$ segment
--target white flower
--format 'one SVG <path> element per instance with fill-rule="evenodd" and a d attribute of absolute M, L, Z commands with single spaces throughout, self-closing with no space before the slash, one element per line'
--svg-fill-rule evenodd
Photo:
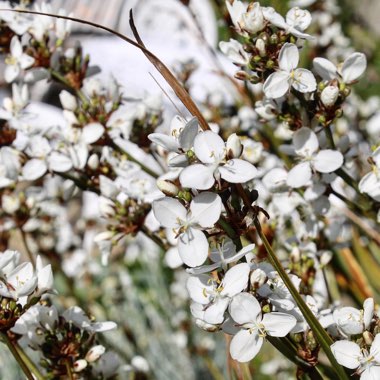
<path fill-rule="evenodd" d="M 201 230 L 213 227 L 217 220 L 219 219 L 222 207 L 222 203 L 219 196 L 210 192 L 203 192 L 197 196 L 191 201 L 189 211 L 176 199 L 166 197 L 153 202 L 153 211 L 156 218 L 163 227 L 174 229 L 178 237 L 178 248 L 182 261 L 187 265 L 191 267 L 202 265 L 208 257 L 209 245 L 206 237 Z"/>
<path fill-rule="evenodd" d="M 337 66 L 333 63 L 327 59 L 318 57 L 313 60 L 313 66 L 315 71 L 319 74 L 322 79 L 329 81 L 333 79 L 342 78 L 343 83 L 350 84 L 357 80 L 364 72 L 366 70 L 367 62 L 366 57 L 363 53 L 355 52 L 349 56 L 345 59 L 342 65 Z"/>
<path fill-rule="evenodd" d="M 312 177 L 312 169 L 313 169 L 321 173 L 332 173 L 343 165 L 343 155 L 338 151 L 327 149 L 321 150 L 317 153 L 319 146 L 318 138 L 314 132 L 308 128 L 304 127 L 295 132 L 293 136 L 293 145 L 296 155 L 300 158 L 302 162 L 293 167 L 288 174 L 287 181 L 288 186 L 295 188 L 301 187 L 307 184 Z"/>
<path fill-rule="evenodd" d="M 280 51 L 278 60 L 279 64 L 279 70 L 271 74 L 266 80 L 263 86 L 263 90 L 267 98 L 279 98 L 285 95 L 291 86 L 295 88 L 298 91 L 304 93 L 316 91 L 316 81 L 313 75 L 309 70 L 301 68 L 297 68 L 299 61 L 299 53 L 296 45 L 289 43 L 285 43 Z"/>
<path fill-rule="evenodd" d="M 352 369 L 356 369 L 356 373 L 360 375 L 360 380 L 376 380 L 380 378 L 380 334 L 377 334 L 368 353 L 367 349 L 363 349 L 356 343 L 346 340 L 336 342 L 330 347 L 338 363 L 347 368 Z"/>
<path fill-rule="evenodd" d="M 249 62 L 249 56 L 247 52 L 245 52 L 241 43 L 231 38 L 229 42 L 221 41 L 219 44 L 220 49 L 233 63 L 237 65 L 244 66 L 248 64 Z"/>
<path fill-rule="evenodd" d="M 306 10 L 302 10 L 296 7 L 289 10 L 286 16 L 286 20 L 278 13 L 271 7 L 262 7 L 262 11 L 265 19 L 275 26 L 286 31 L 288 33 L 292 34 L 296 37 L 304 39 L 313 39 L 313 37 L 303 32 L 309 25 L 311 21 L 311 17 L 310 13 Z"/>
<path fill-rule="evenodd" d="M 374 311 L 374 300 L 371 298 L 369 298 L 364 301 L 363 310 L 359 310 L 355 308 L 351 307 L 345 307 L 337 309 L 333 312 L 333 318 L 339 330 L 346 336 L 361 334 L 364 330 L 368 329 L 373 317 Z"/>
<path fill-rule="evenodd" d="M 233 297 L 229 309 L 230 314 L 234 321 L 242 328 L 231 340 L 230 351 L 232 358 L 240 362 L 247 362 L 253 359 L 260 350 L 266 335 L 278 337 L 284 337 L 292 330 L 296 323 L 296 319 L 292 316 L 284 313 L 272 312 L 262 315 L 260 304 L 254 296 L 248 293 L 242 293 Z"/>
<path fill-rule="evenodd" d="M 27 105 L 29 100 L 29 96 L 28 89 L 27 85 L 19 85 L 13 82 L 12 87 L 12 98 L 6 97 L 3 101 L 3 109 L 0 109 L 0 118 L 4 119 L 9 121 L 11 126 L 17 128 L 18 124 L 17 122 L 23 115 L 23 111 Z"/>
<path fill-rule="evenodd" d="M 26 69 L 30 67 L 34 64 L 34 58 L 24 53 L 23 52 L 21 43 L 17 36 L 14 36 L 11 41 L 10 48 L 10 55 L 7 56 L 5 61 L 6 65 L 4 76 L 5 80 L 9 83 L 14 81 L 19 75 L 21 71 Z"/>
<path fill-rule="evenodd" d="M 372 171 L 368 173 L 360 180 L 359 184 L 359 188 L 360 192 L 365 193 L 377 201 L 380 201 L 380 146 L 372 153 L 371 158 L 373 163 L 372 166 Z"/>
<path fill-rule="evenodd" d="M 193 164 L 185 168 L 180 174 L 179 178 L 182 186 L 185 187 L 203 190 L 209 189 L 215 182 L 215 178 L 219 179 L 220 177 L 230 183 L 244 183 L 253 179 L 257 174 L 257 169 L 250 163 L 241 159 L 227 159 L 227 150 L 223 139 L 217 134 L 211 131 L 206 131 L 198 134 L 194 141 L 194 152 L 196 156 L 202 163 L 200 164 Z"/>
<path fill-rule="evenodd" d="M 250 4 L 248 7 L 247 12 L 243 13 L 239 22 L 239 26 L 244 30 L 252 34 L 258 33 L 259 31 L 263 30 L 265 26 L 265 22 L 263 13 L 259 3 L 255 2 Z"/>
<path fill-rule="evenodd" d="M 248 263 L 241 263 L 236 265 L 227 271 L 221 283 L 218 284 L 211 276 L 201 274 L 197 276 L 193 276 L 188 279 L 186 287 L 192 300 L 196 303 L 203 305 L 202 311 L 204 313 L 200 315 L 197 313 L 197 317 L 210 324 L 221 324 L 224 319 L 224 314 L 229 304 L 232 297 L 239 293 L 247 287 L 250 268 Z"/>

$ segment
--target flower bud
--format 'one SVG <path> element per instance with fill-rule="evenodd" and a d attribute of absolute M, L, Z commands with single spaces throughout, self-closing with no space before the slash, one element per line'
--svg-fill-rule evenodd
<path fill-rule="evenodd" d="M 244 71 L 239 71 L 235 73 L 234 77 L 239 80 L 250 80 L 250 75 Z"/>
<path fill-rule="evenodd" d="M 267 276 L 265 272 L 262 269 L 258 268 L 252 272 L 250 276 L 250 280 L 251 286 L 255 289 L 257 289 L 261 287 L 267 280 Z"/>
<path fill-rule="evenodd" d="M 372 334 L 368 331 L 364 331 L 363 333 L 363 337 L 366 344 L 367 345 L 369 346 L 372 345 L 374 338 Z"/>
<path fill-rule="evenodd" d="M 132 358 L 131 363 L 132 367 L 134 367 L 137 371 L 145 373 L 149 372 L 150 369 L 147 360 L 141 356 L 136 356 Z"/>
<path fill-rule="evenodd" d="M 87 163 L 90 168 L 90 169 L 95 170 L 99 167 L 99 158 L 97 154 L 92 154 L 89 158 Z"/>
<path fill-rule="evenodd" d="M 205 331 L 210 332 L 215 332 L 220 330 L 219 326 L 207 323 L 204 321 L 200 319 L 196 319 L 195 324 L 196 322 L 197 327 L 198 327 Z"/>
<path fill-rule="evenodd" d="M 320 259 L 320 264 L 323 268 L 325 266 L 331 261 L 332 257 L 332 252 L 330 251 L 324 251 L 321 256 Z"/>
<path fill-rule="evenodd" d="M 76 98 L 72 94 L 65 90 L 63 90 L 59 95 L 60 100 L 62 105 L 64 109 L 71 111 L 74 111 L 77 107 L 77 102 Z"/>
<path fill-rule="evenodd" d="M 255 45 L 258 51 L 260 56 L 263 57 L 266 55 L 266 49 L 265 42 L 261 39 L 257 39 L 256 43 Z"/>
<path fill-rule="evenodd" d="M 89 362 L 91 363 L 96 361 L 103 355 L 105 351 L 105 347 L 101 345 L 95 345 L 97 346 L 93 346 L 87 353 L 85 359 Z"/>
<path fill-rule="evenodd" d="M 158 179 L 156 183 L 159 190 L 163 192 L 165 195 L 170 196 L 175 196 L 178 194 L 179 190 L 179 189 L 177 186 L 170 182 L 165 180 Z"/>
<path fill-rule="evenodd" d="M 14 195 L 8 195 L 4 194 L 2 197 L 2 208 L 6 213 L 11 214 L 15 213 L 20 207 L 20 201 L 18 197 Z"/>
<path fill-rule="evenodd" d="M 228 158 L 239 158 L 241 155 L 243 150 L 243 146 L 241 142 L 239 137 L 238 137 L 235 132 L 228 137 L 226 144 Z"/>
<path fill-rule="evenodd" d="M 81 359 L 74 362 L 74 372 L 80 372 L 86 368 L 87 366 L 87 361 L 83 359 Z"/>
<path fill-rule="evenodd" d="M 321 100 L 324 106 L 326 107 L 330 107 L 334 105 L 339 95 L 339 90 L 337 87 L 333 86 L 328 86 L 322 91 L 321 96 Z"/>

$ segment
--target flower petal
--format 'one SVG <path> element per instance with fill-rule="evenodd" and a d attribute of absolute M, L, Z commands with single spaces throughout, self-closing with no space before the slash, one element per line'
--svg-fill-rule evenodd
<path fill-rule="evenodd" d="M 225 144 L 222 138 L 218 134 L 211 131 L 205 131 L 197 135 L 194 140 L 194 151 L 198 159 L 202 162 L 206 164 L 211 164 L 222 159 L 225 155 Z"/>
<path fill-rule="evenodd" d="M 164 197 L 153 202 L 153 211 L 154 215 L 161 225 L 167 228 L 178 228 L 180 225 L 180 221 L 186 220 L 187 212 L 186 208 L 177 200 L 169 197 Z"/>
<path fill-rule="evenodd" d="M 282 47 L 280 51 L 278 61 L 279 59 L 279 65 L 280 69 L 284 71 L 289 73 L 297 67 L 299 62 L 299 52 L 297 46 L 291 43 L 285 43 Z"/>
<path fill-rule="evenodd" d="M 30 160 L 23 166 L 22 171 L 22 175 L 25 180 L 33 181 L 43 176 L 46 172 L 48 168 L 44 160 L 43 160 L 35 158 Z"/>
<path fill-rule="evenodd" d="M 353 82 L 359 78 L 364 72 L 366 70 L 367 64 L 366 56 L 362 53 L 357 52 L 352 54 L 347 58 L 345 60 L 343 64 L 342 71 L 342 77 L 344 82 L 348 84 Z"/>
<path fill-rule="evenodd" d="M 180 235 L 178 244 L 178 248 L 180 256 L 184 263 L 190 267 L 196 267 L 202 265 L 206 260 L 208 255 L 209 245 L 206 237 L 202 231 L 195 229 L 190 227 L 186 232 Z"/>
<path fill-rule="evenodd" d="M 340 152 L 333 150 L 328 149 L 326 150 L 321 150 L 315 157 L 313 161 L 313 166 L 318 172 L 323 173 L 329 173 L 333 172 L 339 168 L 343 165 L 343 160 L 344 160 L 343 156 Z"/>
<path fill-rule="evenodd" d="M 347 368 L 353 369 L 357 368 L 360 364 L 360 358 L 362 358 L 362 354 L 360 348 L 356 343 L 345 340 L 339 341 L 334 343 L 331 347 L 332 352 L 334 355 L 338 363 Z"/>
<path fill-rule="evenodd" d="M 252 295 L 248 293 L 241 293 L 234 296 L 231 302 L 229 310 L 231 316 L 235 322 L 241 325 L 248 323 L 256 322 L 257 319 L 261 313 L 261 307 L 259 303 L 256 298 Z"/>
<path fill-rule="evenodd" d="M 271 312 L 264 315 L 261 323 L 265 326 L 265 329 L 268 335 L 278 337 L 283 337 L 287 335 L 294 327 L 296 325 L 297 321 L 295 317 L 289 314 L 277 312 Z"/>
<path fill-rule="evenodd" d="M 302 127 L 294 133 L 293 138 L 293 144 L 295 151 L 297 155 L 306 156 L 310 156 L 318 150 L 319 144 L 318 139 L 315 133 L 311 129 L 304 127 Z"/>
<path fill-rule="evenodd" d="M 250 163 L 244 160 L 240 159 L 232 159 L 227 161 L 227 163 L 223 166 L 219 167 L 219 171 L 222 178 L 228 182 L 233 183 L 244 183 L 249 181 L 256 177 L 259 171 Z"/>
<path fill-rule="evenodd" d="M 232 297 L 239 293 L 247 287 L 248 282 L 248 278 L 250 270 L 250 267 L 248 263 L 241 263 L 236 265 L 227 271 L 224 278 L 222 282 L 223 290 L 221 291 L 221 295 Z"/>
<path fill-rule="evenodd" d="M 220 196 L 214 193 L 210 192 L 203 192 L 195 197 L 192 201 L 190 205 L 191 217 L 192 222 L 196 223 L 205 228 L 209 227 L 213 227 L 219 218 L 221 213 L 222 207 L 222 202 Z"/>
<path fill-rule="evenodd" d="M 179 177 L 180 182 L 183 187 L 188 188 L 193 188 L 201 190 L 206 190 L 213 186 L 215 182 L 214 171 L 213 167 L 200 164 L 195 164 L 189 166 L 182 170 Z"/>
<path fill-rule="evenodd" d="M 294 77 L 292 82 L 292 86 L 298 91 L 304 93 L 312 92 L 316 90 L 316 86 L 317 86 L 315 77 L 314 76 L 311 71 L 310 71 L 306 69 L 300 68 L 294 71 Z"/>
<path fill-rule="evenodd" d="M 303 186 L 307 184 L 311 178 L 312 177 L 311 168 L 309 162 L 304 162 L 295 166 L 289 171 L 287 179 L 287 185 L 293 188 L 298 188 Z"/>
<path fill-rule="evenodd" d="M 322 79 L 327 80 L 331 80 L 337 77 L 337 69 L 335 65 L 330 61 L 327 59 L 318 57 L 313 60 L 313 67 L 316 72 Z"/>
<path fill-rule="evenodd" d="M 266 97 L 270 99 L 275 98 L 273 99 L 279 98 L 285 95 L 289 88 L 289 80 L 290 76 L 288 72 L 282 71 L 277 71 L 279 72 L 272 73 L 266 80 L 263 86 L 263 90 Z"/>
<path fill-rule="evenodd" d="M 230 346 L 230 353 L 232 358 L 240 362 L 248 362 L 254 358 L 257 355 L 261 348 L 263 343 L 263 338 L 259 336 L 256 332 L 252 332 L 252 333 L 248 330 L 241 330 L 232 338 Z"/>

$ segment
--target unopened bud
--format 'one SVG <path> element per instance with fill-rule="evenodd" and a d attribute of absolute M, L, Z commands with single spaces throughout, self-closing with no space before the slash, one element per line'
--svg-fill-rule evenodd
<path fill-rule="evenodd" d="M 322 91 L 321 96 L 321 100 L 325 107 L 329 107 L 328 108 L 334 105 L 339 95 L 339 89 L 335 86 L 328 86 Z"/>
<path fill-rule="evenodd" d="M 93 346 L 87 353 L 85 359 L 89 362 L 91 363 L 96 361 L 103 355 L 105 351 L 105 347 L 101 345 L 95 345 L 97 346 Z"/>
<path fill-rule="evenodd" d="M 192 199 L 191 193 L 188 191 L 179 191 L 178 194 L 178 198 L 185 200 L 186 202 L 190 202 Z"/>
<path fill-rule="evenodd" d="M 195 323 L 197 326 L 198 327 L 205 331 L 210 332 L 215 332 L 220 330 L 219 326 L 210 324 L 200 319 L 196 319 Z"/>
<path fill-rule="evenodd" d="M 343 116 L 343 110 L 340 108 L 336 110 L 335 115 L 338 119 L 339 118 Z"/>
<path fill-rule="evenodd" d="M 88 363 L 87 362 L 86 360 L 82 359 L 75 361 L 73 365 L 74 369 L 74 372 L 80 372 L 86 368 Z"/>
<path fill-rule="evenodd" d="M 159 179 L 156 183 L 160 191 L 161 191 L 166 195 L 171 196 L 175 196 L 178 194 L 179 190 L 179 188 L 175 185 L 172 183 L 168 181 Z"/>
<path fill-rule="evenodd" d="M 241 142 L 239 137 L 238 137 L 235 132 L 228 137 L 226 145 L 227 150 L 227 154 L 229 158 L 239 158 L 241 155 L 243 150 L 243 146 Z"/>
<path fill-rule="evenodd" d="M 277 35 L 278 34 L 272 34 L 269 39 L 270 44 L 277 45 L 279 41 L 279 39 Z"/>
<path fill-rule="evenodd" d="M 367 346 L 368 346 L 372 345 L 374 338 L 372 334 L 368 331 L 364 331 L 363 334 L 363 338 Z"/>
<path fill-rule="evenodd" d="M 250 80 L 250 75 L 244 71 L 239 71 L 235 73 L 234 77 L 239 80 Z"/>
<path fill-rule="evenodd" d="M 8 195 L 4 194 L 1 199 L 2 208 L 6 213 L 10 214 L 14 214 L 20 207 L 20 201 L 18 196 L 12 195 Z"/>
<path fill-rule="evenodd" d="M 267 280 L 267 276 L 265 272 L 262 269 L 258 268 L 253 271 L 250 276 L 250 280 L 251 286 L 255 289 L 257 289 L 261 287 Z"/>
<path fill-rule="evenodd" d="M 258 51 L 260 56 L 263 57 L 266 55 L 266 48 L 264 40 L 258 38 L 255 45 Z"/>
<path fill-rule="evenodd" d="M 318 344 L 316 340 L 312 331 L 310 329 L 307 334 L 306 341 L 307 348 L 313 351 L 318 347 Z"/>
<path fill-rule="evenodd" d="M 63 90 L 59 95 L 60 101 L 62 105 L 63 108 L 70 111 L 74 111 L 77 107 L 77 102 L 76 98 L 72 94 L 65 90 Z"/>
<path fill-rule="evenodd" d="M 271 308 L 269 304 L 267 304 L 262 307 L 262 312 L 265 313 L 269 313 L 271 312 Z"/>
<path fill-rule="evenodd" d="M 99 167 L 99 158 L 97 154 L 92 154 L 89 158 L 87 163 L 90 168 L 90 169 L 95 170 Z"/>
<path fill-rule="evenodd" d="M 324 251 L 321 256 L 320 259 L 320 264 L 323 268 L 325 266 L 331 261 L 332 257 L 332 252 L 330 251 Z"/>
<path fill-rule="evenodd" d="M 137 371 L 145 373 L 149 372 L 150 369 L 147 361 L 144 357 L 137 355 L 138 356 L 134 356 L 131 361 L 131 364 Z"/>
<path fill-rule="evenodd" d="M 266 68 L 271 69 L 275 66 L 275 64 L 273 60 L 268 60 L 266 64 Z"/>

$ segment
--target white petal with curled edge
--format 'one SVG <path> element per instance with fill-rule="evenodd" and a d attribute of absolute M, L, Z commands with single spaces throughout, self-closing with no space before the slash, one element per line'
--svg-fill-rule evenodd
<path fill-rule="evenodd" d="M 221 295 L 232 297 L 239 293 L 247 287 L 248 282 L 248 278 L 250 270 L 250 267 L 248 263 L 241 263 L 236 265 L 227 271 L 224 278 L 222 282 L 223 290 L 221 291 Z"/>
<path fill-rule="evenodd" d="M 179 145 L 177 141 L 172 137 L 162 133 L 152 133 L 148 135 L 149 140 L 158 145 L 164 148 L 169 152 L 174 151 L 174 152 L 178 151 L 179 147 Z"/>
<path fill-rule="evenodd" d="M 287 173 L 288 174 L 286 170 L 282 168 L 273 168 L 264 176 L 262 181 L 263 181 L 264 186 L 271 192 L 281 192 L 287 188 L 286 181 L 287 177 Z"/>
<path fill-rule="evenodd" d="M 318 150 L 319 144 L 318 139 L 315 133 L 311 129 L 304 127 L 302 127 L 293 134 L 293 144 L 295 151 L 297 155 L 305 156 L 309 156 Z"/>
<path fill-rule="evenodd" d="M 261 308 L 259 303 L 256 298 L 252 295 L 248 293 L 240 293 L 233 297 L 229 309 L 230 314 L 236 323 L 243 325 L 243 324 L 256 322 L 257 318 L 261 315 Z"/>
<path fill-rule="evenodd" d="M 227 163 L 223 166 L 219 167 L 219 171 L 222 178 L 228 182 L 233 183 L 244 183 L 249 181 L 256 177 L 259 171 L 250 163 L 244 160 L 240 159 L 232 159 L 227 161 Z"/>
<path fill-rule="evenodd" d="M 241 330 L 232 338 L 230 346 L 230 353 L 232 358 L 240 362 L 248 362 L 254 358 L 257 355 L 261 348 L 263 343 L 263 338 L 258 335 L 255 331 L 251 332 L 248 330 Z"/>
<path fill-rule="evenodd" d="M 324 150 L 321 150 L 315 157 L 313 161 L 313 165 L 316 170 L 321 173 L 329 173 L 333 172 L 342 166 L 344 160 L 343 156 L 340 152 L 333 150 L 328 149 Z"/>
<path fill-rule="evenodd" d="M 86 143 L 87 144 L 91 144 L 97 141 L 103 135 L 104 131 L 104 127 L 99 123 L 90 123 L 85 126 L 82 131 L 82 135 L 81 137 L 82 141 Z"/>
<path fill-rule="evenodd" d="M 268 335 L 276 337 L 284 337 L 293 329 L 297 322 L 296 318 L 293 316 L 285 313 L 275 312 L 264 314 L 263 318 L 261 322 L 263 324 Z"/>
<path fill-rule="evenodd" d="M 263 90 L 267 98 L 271 99 L 275 99 L 284 96 L 289 89 L 289 82 L 290 76 L 288 72 L 278 71 L 279 72 L 272 73 L 266 80 L 263 86 Z"/>
<path fill-rule="evenodd" d="M 373 172 L 369 172 L 371 173 L 367 173 L 360 181 L 359 184 L 359 188 L 360 192 L 368 194 L 369 196 L 378 201 L 380 201 L 380 181 L 376 174 Z"/>
<path fill-rule="evenodd" d="M 196 223 L 205 228 L 209 227 L 213 227 L 219 218 L 222 210 L 222 202 L 220 196 L 214 193 L 210 192 L 203 192 L 195 197 L 190 204 L 191 218 L 192 223 Z"/>
<path fill-rule="evenodd" d="M 182 170 L 179 177 L 180 182 L 183 187 L 188 188 L 193 188 L 201 190 L 206 190 L 210 188 L 215 183 L 214 172 L 213 167 L 200 164 L 195 164 L 189 166 Z"/>
<path fill-rule="evenodd" d="M 356 343 L 345 340 L 343 340 L 334 343 L 331 347 L 332 352 L 334 355 L 338 363 L 347 368 L 353 369 L 357 368 L 360 364 L 360 360 L 362 356 L 360 348 Z"/>
<path fill-rule="evenodd" d="M 38 159 L 35 158 L 30 160 L 23 166 L 22 171 L 22 175 L 25 180 L 33 181 L 41 177 L 45 174 L 47 170 L 47 166 L 44 160 Z"/>
<path fill-rule="evenodd" d="M 246 12 L 247 8 L 245 4 L 243 2 L 235 0 L 232 4 L 228 1 L 227 0 L 226 5 L 232 21 L 235 27 L 239 28 L 239 21 L 241 20 L 242 14 Z"/>
<path fill-rule="evenodd" d="M 312 18 L 310 12 L 306 10 L 301 9 L 297 7 L 293 7 L 287 12 L 286 17 L 286 23 L 291 26 L 292 26 L 301 31 L 303 31 L 308 28 L 312 20 Z"/>
<path fill-rule="evenodd" d="M 52 152 L 49 156 L 47 162 L 48 160 L 49 169 L 56 172 L 63 173 L 69 171 L 73 166 L 71 159 L 67 156 L 61 153 L 57 152 Z"/>
<path fill-rule="evenodd" d="M 170 228 L 179 228 L 182 221 L 186 220 L 187 212 L 186 208 L 177 200 L 169 197 L 164 197 L 153 202 L 153 211 L 154 215 L 159 222 L 163 227 Z"/>
<path fill-rule="evenodd" d="M 317 86 L 315 77 L 314 76 L 311 71 L 310 71 L 306 69 L 300 68 L 294 71 L 294 77 L 292 82 L 292 86 L 298 91 L 304 93 L 312 92 L 316 90 L 316 86 Z"/>
<path fill-rule="evenodd" d="M 186 232 L 180 235 L 178 244 L 178 248 L 180 256 L 184 263 L 190 267 L 196 267 L 202 265 L 206 260 L 208 255 L 209 245 L 206 237 L 202 231 L 195 229 L 190 227 Z"/>
<path fill-rule="evenodd" d="M 218 134 L 211 131 L 205 131 L 197 135 L 194 140 L 194 151 L 196 155 L 199 160 L 206 164 L 211 164 L 224 158 L 225 154 L 225 144 L 222 138 Z"/>
<path fill-rule="evenodd" d="M 366 56 L 362 53 L 357 52 L 352 54 L 347 58 L 345 60 L 343 64 L 341 72 L 342 76 L 344 82 L 348 84 L 353 82 L 359 78 L 364 72 L 366 70 L 367 64 Z"/>
<path fill-rule="evenodd" d="M 199 127 L 197 118 L 193 117 L 189 122 L 188 121 L 179 136 L 179 143 L 180 145 L 185 151 L 191 149 L 193 146 L 195 137 L 197 136 Z"/>
<path fill-rule="evenodd" d="M 293 188 L 298 188 L 303 186 L 307 184 L 311 178 L 312 176 L 311 168 L 309 162 L 304 162 L 297 165 L 290 170 L 288 174 L 287 181 L 287 185 Z"/>
<path fill-rule="evenodd" d="M 229 304 L 229 298 L 222 298 L 218 297 L 215 301 L 214 303 L 207 307 L 204 313 L 204 318 L 205 322 L 212 324 L 221 324 L 224 320 L 224 314 Z"/>
<path fill-rule="evenodd" d="M 327 80 L 331 80 L 337 77 L 337 69 L 335 65 L 330 61 L 324 58 L 323 58 L 318 57 L 313 60 L 313 67 L 316 72 L 322 79 Z"/>
<path fill-rule="evenodd" d="M 194 276 L 189 277 L 186 283 L 186 287 L 188 292 L 191 299 L 199 304 L 207 305 L 210 301 L 210 295 L 214 290 L 214 286 L 210 281 L 210 276 L 206 275 L 200 275 Z"/>
<path fill-rule="evenodd" d="M 280 69 L 287 72 L 291 72 L 293 70 L 298 66 L 299 60 L 299 52 L 297 46 L 291 43 L 285 43 L 281 49 L 279 55 L 279 65 Z"/>
<path fill-rule="evenodd" d="M 247 53 L 243 50 L 243 46 L 237 41 L 231 38 L 229 42 L 222 41 L 219 43 L 219 47 L 223 54 L 224 54 L 234 63 L 238 65 L 244 65 L 248 64 L 249 60 L 249 57 Z"/>
<path fill-rule="evenodd" d="M 288 27 L 287 23 L 286 23 L 284 18 L 278 13 L 277 13 L 273 7 L 262 7 L 261 9 L 263 13 L 265 19 L 269 21 L 272 24 L 278 27 L 278 28 L 285 29 L 285 31 Z"/>

